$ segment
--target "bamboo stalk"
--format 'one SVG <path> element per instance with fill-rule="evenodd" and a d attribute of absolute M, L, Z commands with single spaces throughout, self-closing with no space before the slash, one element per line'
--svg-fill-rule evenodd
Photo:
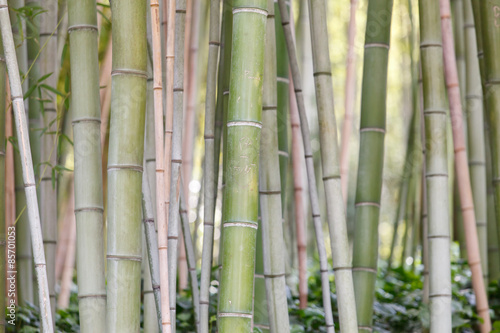
<path fill-rule="evenodd" d="M 173 127 L 172 140 L 171 171 L 169 215 L 168 220 L 169 224 L 168 233 L 169 277 L 170 303 L 170 309 L 172 318 L 176 318 L 176 296 L 178 248 L 179 228 L 179 196 L 181 183 L 181 179 L 180 175 L 182 163 L 182 131 L 184 80 L 184 37 L 186 4 L 186 0 L 175 0 L 175 34 L 168 35 L 174 37 L 175 41 L 174 45 L 175 55 L 173 78 Z M 175 331 L 176 321 L 172 320 L 172 330 Z"/>
<path fill-rule="evenodd" d="M 11 29 L 7 0 L 0 0 L 0 25 L 10 83 L 11 95 L 16 125 L 18 143 L 18 147 L 20 152 L 23 177 L 31 236 L 35 267 L 38 285 L 39 299 L 39 304 L 41 315 L 42 328 L 44 332 L 53 332 L 53 325 L 48 285 L 47 274 L 38 206 L 35 181 L 31 156 L 31 151 L 28 136 L 28 129 L 23 101 L 23 94 L 15 50 L 14 40 Z"/>
<path fill-rule="evenodd" d="M 455 154 L 455 166 L 463 218 L 467 249 L 468 262 L 472 275 L 472 283 L 476 299 L 476 304 L 477 312 L 484 322 L 480 324 L 480 328 L 481 332 L 491 332 L 491 322 L 485 284 L 481 262 L 478 240 L 478 234 L 471 185 L 464 133 L 462 108 L 456 63 L 453 46 L 453 39 L 450 15 L 450 5 L 449 0 L 440 0 L 441 25 L 443 41 L 443 54 L 445 70 L 446 85 L 448 94 L 452 127 L 453 131 L 453 139 Z M 485 237 L 481 239 L 486 241 Z"/>
<path fill-rule="evenodd" d="M 340 167 L 342 191 L 344 202 L 344 206 L 347 206 L 348 196 L 349 159 L 349 146 L 352 129 L 352 125 L 354 112 L 354 108 L 356 100 L 356 55 L 354 43 L 355 43 L 356 31 L 356 18 L 357 0 L 350 0 L 350 15 L 348 31 L 348 46 L 346 66 L 345 91 L 344 94 L 344 121 L 342 127 L 340 157 Z"/>
<path fill-rule="evenodd" d="M 276 42 L 274 0 L 268 0 L 267 8 L 268 12 L 265 51 L 264 56 L 267 60 L 264 65 L 262 108 L 262 128 L 260 148 L 259 185 L 263 254 L 263 269 L 267 302 L 267 306 L 269 317 L 270 331 L 288 333 L 290 330 L 286 292 L 285 269 L 285 247 L 283 235 L 282 189 L 280 176 L 283 171 L 280 167 L 280 161 L 279 148 L 277 107 L 278 103 L 277 83 Z"/>
<path fill-rule="evenodd" d="M 170 214 L 172 162 L 173 140 L 173 126 L 175 109 L 174 92 L 175 60 L 175 18 L 176 0 L 168 0 L 168 5 L 163 7 L 166 12 L 163 19 L 166 20 L 166 49 L 165 53 L 166 59 L 166 87 L 165 91 L 166 99 L 165 113 L 166 111 L 165 125 L 164 166 L 166 175 L 164 179 L 165 183 L 165 216 L 166 221 L 164 230 L 158 230 L 159 234 L 164 232 L 170 236 Z M 176 294 L 176 289 L 171 289 L 175 284 L 177 273 L 176 271 L 171 271 L 172 265 L 176 266 L 177 258 L 175 258 L 175 263 L 171 263 L 171 254 L 172 249 L 169 249 L 171 242 L 168 238 L 168 245 L 164 245 L 159 242 L 159 251 L 166 250 L 168 256 L 165 260 L 168 261 L 168 272 L 169 305 L 170 322 L 168 325 L 172 327 L 172 332 L 176 331 L 175 326 L 176 322 L 175 315 L 175 305 L 172 306 L 172 300 L 176 298 L 170 294 Z M 165 308 L 162 302 L 162 309 Z M 164 260 L 160 259 L 160 263 Z M 165 323 L 165 318 L 162 322 Z"/>
<path fill-rule="evenodd" d="M 220 0 L 210 0 L 209 52 L 208 56 L 206 94 L 205 105 L 205 123 L 204 132 L 205 146 L 204 169 L 204 215 L 203 219 L 204 223 L 202 258 L 201 265 L 200 294 L 200 332 L 204 333 L 208 333 L 209 327 L 209 293 L 213 253 L 214 231 L 214 223 L 217 189 L 218 168 L 215 167 L 219 160 L 219 154 L 216 155 L 216 151 L 220 152 L 220 149 L 216 149 L 215 142 L 216 92 L 217 66 L 217 60 L 219 52 L 220 40 L 219 26 L 220 16 Z M 224 67 L 225 56 L 221 55 L 219 73 L 221 73 Z M 222 108 L 221 93 L 221 89 L 219 89 L 218 107 Z M 219 82 L 223 78 L 219 76 Z M 220 148 L 220 138 L 218 143 Z"/>
<path fill-rule="evenodd" d="M 79 300 L 80 322 L 81 332 L 88 332 L 104 331 L 106 326 L 106 293 L 105 272 L 103 256 L 104 250 L 104 230 L 102 176 L 101 133 L 100 124 L 101 114 L 99 90 L 99 67 L 97 54 L 98 42 L 97 19 L 97 10 L 95 0 L 69 0 L 68 4 L 70 56 L 71 72 L 80 74 L 71 76 L 74 141 L 74 161 L 75 167 L 74 175 L 75 181 L 74 190 L 77 243 L 77 269 Z"/>
<path fill-rule="evenodd" d="M 301 144 L 302 139 L 300 129 L 300 122 L 297 104 L 294 98 L 291 98 L 290 105 L 290 117 L 292 137 L 292 157 L 294 188 L 294 207 L 296 230 L 299 277 L 299 307 L 304 310 L 307 306 L 308 289 L 307 272 L 307 246 L 305 222 L 306 222 L 306 214 L 304 206 L 304 197 L 303 199 L 304 186 L 302 164 L 302 160 L 301 156 L 303 155 Z M 293 80 L 290 84 L 290 96 L 293 97 L 294 89 Z"/>
<path fill-rule="evenodd" d="M 252 308 L 252 299 L 254 289 L 253 276 L 255 265 L 255 245 L 257 229 L 259 153 L 261 128 L 262 94 L 262 77 L 263 73 L 267 10 L 267 1 L 234 0 L 232 9 L 233 13 L 232 50 L 229 101 L 227 119 L 227 134 L 224 141 L 227 147 L 226 170 L 226 184 L 223 197 L 224 202 L 222 252 L 222 268 L 220 282 L 218 318 L 219 332 L 247 332 L 251 330 L 253 317 Z"/>
<path fill-rule="evenodd" d="M 64 309 L 68 308 L 70 301 L 71 284 L 72 284 L 75 265 L 76 245 L 76 225 L 74 209 L 74 195 L 70 195 L 69 202 L 65 216 L 69 225 L 68 236 L 68 244 L 65 252 L 64 265 L 61 278 L 60 289 L 57 302 L 57 307 L 60 309 Z M 70 190 L 74 193 L 73 189 Z"/>
<path fill-rule="evenodd" d="M 479 62 L 477 56 L 477 47 L 473 13 L 470 0 L 463 0 L 465 49 L 466 84 L 465 87 L 465 112 L 468 130 L 469 161 L 471 185 L 474 202 L 477 229 L 480 251 L 481 263 L 485 281 L 484 285 L 487 286 L 489 273 L 488 266 L 488 225 L 494 222 L 488 223 L 487 208 L 487 197 L 486 166 L 484 126 L 483 109 L 483 99 L 481 85 L 481 78 L 479 68 Z"/>
<path fill-rule="evenodd" d="M 356 332 L 357 321 L 352 269 L 345 213 L 345 202 L 342 198 L 341 174 L 339 164 L 339 153 L 338 149 L 333 96 L 333 86 L 331 74 L 331 65 L 328 46 L 328 35 L 326 14 L 327 10 L 326 1 L 322 0 L 311 0 L 309 4 L 313 58 L 313 67 L 316 92 L 316 99 L 318 110 L 319 130 L 323 176 L 323 182 L 325 191 L 328 222 L 330 234 L 333 268 L 335 275 L 336 289 L 338 301 L 340 329 L 345 332 Z"/>
<path fill-rule="evenodd" d="M 140 277 L 142 252 L 141 241 L 141 186 L 142 182 L 145 114 L 147 74 L 146 3 L 129 0 L 111 2 L 113 33 L 113 54 L 111 120 L 108 160 L 108 185 L 107 220 L 108 224 L 107 237 L 107 285 L 106 332 L 138 332 L 140 323 Z"/>
<path fill-rule="evenodd" d="M 168 241 L 167 237 L 168 227 L 166 217 L 166 193 L 165 189 L 170 187 L 164 187 L 167 183 L 166 178 L 169 178 L 169 172 L 165 178 L 165 169 L 166 157 L 163 152 L 168 148 L 164 144 L 163 119 L 162 67 L 162 61 L 160 27 L 159 3 L 158 0 L 151 0 L 152 48 L 153 67 L 154 81 L 153 85 L 154 95 L 154 121 L 155 143 L 156 169 L 156 210 L 158 234 L 159 263 L 161 294 L 161 305 L 162 315 L 161 324 L 163 333 L 171 333 L 171 324 L 169 298 L 168 246 Z"/>
<path fill-rule="evenodd" d="M 383 172 L 384 141 L 386 128 L 386 113 L 387 71 L 392 10 L 393 0 L 383 0 L 381 1 L 370 1 L 368 7 L 365 41 L 361 109 L 360 132 L 359 165 L 357 177 L 355 208 L 355 229 L 353 245 L 353 273 L 358 325 L 359 331 L 364 332 L 371 331 L 378 253 L 378 230 Z M 375 25 L 379 29 L 372 29 Z"/>
<path fill-rule="evenodd" d="M 322 296 L 327 332 L 334 332 L 334 326 L 330 298 L 328 268 L 320 212 L 315 172 L 313 163 L 313 159 L 309 129 L 305 110 L 304 97 L 302 93 L 302 83 L 300 75 L 293 37 L 290 25 L 290 20 L 284 0 L 278 0 L 281 16 L 282 25 L 284 30 L 292 75 L 294 84 L 295 96 L 297 103 L 302 135 L 307 174 L 310 204 L 319 256 L 322 288 Z"/>
<path fill-rule="evenodd" d="M 270 314 L 266 292 L 264 263 L 263 236 L 263 232 L 257 232 L 256 249 L 254 277 L 254 286 L 253 309 L 254 314 L 253 323 L 253 327 L 258 329 L 265 333 L 270 333 Z M 260 207 L 259 208 L 259 227 L 262 231 L 262 221 Z"/>
<path fill-rule="evenodd" d="M 56 94 L 45 88 L 41 89 L 43 126 L 45 130 L 42 135 L 41 150 L 41 157 L 39 161 L 49 163 L 43 166 L 40 174 L 41 220 L 44 248 L 47 264 L 47 274 L 49 286 L 49 292 L 52 308 L 52 318 L 54 324 L 55 318 L 56 297 L 55 288 L 55 260 L 57 236 L 57 188 L 56 184 L 57 180 L 56 174 L 52 171 L 57 164 L 57 134 L 58 130 Z M 45 9 L 40 15 L 40 45 L 46 45 L 39 58 L 40 64 L 40 76 L 51 74 L 43 83 L 49 87 L 56 88 L 58 71 L 57 60 L 57 11 L 58 4 L 57 0 L 45 0 L 41 6 Z"/>
<path fill-rule="evenodd" d="M 444 88 L 443 64 L 440 27 L 439 22 L 439 3 L 432 0 L 419 0 L 419 9 L 421 44 L 420 43 L 423 86 L 423 113 L 425 130 L 426 172 L 425 176 L 427 189 L 428 227 L 429 288 L 430 328 L 430 333 L 451 332 L 451 293 L 449 223 L 448 200 L 448 180 L 447 151 L 446 98 Z"/>
<path fill-rule="evenodd" d="M 189 221 L 186 208 L 184 204 L 185 197 L 183 192 L 183 188 L 181 186 L 180 193 L 180 212 L 181 224 L 184 240 L 185 247 L 186 249 L 187 261 L 190 278 L 195 317 L 195 323 L 197 328 L 197 332 L 199 332 L 199 311 L 200 303 L 198 282 L 196 266 L 196 261 L 194 249 L 189 226 Z"/>
<path fill-rule="evenodd" d="M 146 167 L 142 181 L 142 199 L 143 221 L 146 243 L 148 263 L 149 271 L 156 309 L 159 330 L 165 332 L 163 322 L 162 309 L 161 282 L 161 268 L 159 260 L 159 253 L 158 248 L 159 248 L 157 231 L 155 229 L 155 224 L 152 200 L 151 199 L 152 194 L 148 179 L 148 171 Z"/>

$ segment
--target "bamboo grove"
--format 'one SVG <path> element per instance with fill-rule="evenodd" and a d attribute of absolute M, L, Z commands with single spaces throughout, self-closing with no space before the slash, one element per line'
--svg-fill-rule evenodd
<path fill-rule="evenodd" d="M 381 286 L 401 273 L 418 280 L 411 310 L 419 324 L 391 330 L 414 332 L 489 332 L 500 329 L 500 90 L 500 0 L 209 0 L 0 0 L 0 222 L 0 306 L 6 310 L 0 332 L 19 332 L 30 319 L 40 332 L 273 332 L 385 332 L 380 307 L 382 297 L 395 304 L 390 316 L 402 316 L 401 297 L 391 301 Z M 457 315 L 457 298 L 471 307 L 470 330 L 459 330 L 466 321 Z M 468 298 L 457 292 L 457 262 L 464 266 Z M 21 313 L 35 311 L 31 319 Z"/>

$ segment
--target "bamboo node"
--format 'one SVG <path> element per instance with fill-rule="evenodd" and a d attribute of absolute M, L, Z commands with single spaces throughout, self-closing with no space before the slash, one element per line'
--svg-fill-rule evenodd
<path fill-rule="evenodd" d="M 237 8 L 233 9 L 233 15 L 240 13 L 253 13 L 262 15 L 267 16 L 268 14 L 267 10 L 262 9 L 258 8 L 250 7 L 244 7 L 242 8 Z"/>
<path fill-rule="evenodd" d="M 333 175 L 329 176 L 325 176 L 321 179 L 323 179 L 323 181 L 327 181 L 333 179 L 339 179 L 342 177 L 339 175 Z"/>
<path fill-rule="evenodd" d="M 122 164 L 117 164 L 113 165 L 108 165 L 107 171 L 111 171 L 130 170 L 140 172 L 142 173 L 143 171 L 143 167 L 140 165 Z"/>
<path fill-rule="evenodd" d="M 94 122 L 99 124 L 101 123 L 101 119 L 100 118 L 88 117 L 81 117 L 83 118 L 78 118 L 73 120 L 72 123 L 74 125 L 81 122 Z"/>
<path fill-rule="evenodd" d="M 334 272 L 338 270 L 352 270 L 352 267 L 350 266 L 341 266 L 337 267 L 333 267 L 333 270 Z"/>
<path fill-rule="evenodd" d="M 317 71 L 319 72 L 314 72 L 313 75 L 315 77 L 324 75 L 327 76 L 332 76 L 331 72 L 327 71 Z"/>
<path fill-rule="evenodd" d="M 262 109 L 263 111 L 272 110 L 277 110 L 277 106 L 271 105 L 273 106 L 263 106 Z"/>
<path fill-rule="evenodd" d="M 355 202 L 355 207 L 362 206 L 373 206 L 379 208 L 380 208 L 380 203 L 376 202 L 357 202 L 356 204 Z"/>
<path fill-rule="evenodd" d="M 69 35 L 70 34 L 74 31 L 81 30 L 85 30 L 98 31 L 98 27 L 96 25 L 84 24 L 80 24 L 76 25 L 73 25 L 69 27 L 68 27 L 67 31 Z"/>
<path fill-rule="evenodd" d="M 450 299 L 452 295 L 450 294 L 429 294 L 430 299 L 432 296 L 432 298 L 437 297 L 450 297 Z"/>
<path fill-rule="evenodd" d="M 352 271 L 362 271 L 370 273 L 376 274 L 376 269 L 368 267 L 354 267 L 353 266 Z"/>
<path fill-rule="evenodd" d="M 262 124 L 260 122 L 250 121 L 229 121 L 231 122 L 227 122 L 227 127 L 244 126 L 249 126 L 256 127 L 260 129 L 262 128 Z"/>
<path fill-rule="evenodd" d="M 279 77 L 278 75 L 277 80 L 277 82 L 286 83 L 284 84 L 289 84 L 290 81 L 289 78 L 285 77 Z"/>
<path fill-rule="evenodd" d="M 224 92 L 223 90 L 223 95 L 229 95 L 229 90 L 225 90 Z"/>
<path fill-rule="evenodd" d="M 258 194 L 265 195 L 281 195 L 281 190 L 271 191 L 267 191 L 263 190 L 258 192 L 260 193 Z"/>
<path fill-rule="evenodd" d="M 390 45 L 386 43 L 368 43 L 364 45 L 365 50 L 367 48 L 374 48 L 378 47 L 387 49 L 388 51 L 390 47 Z"/>
<path fill-rule="evenodd" d="M 270 279 L 275 278 L 284 277 L 285 275 L 285 273 L 281 273 L 277 274 L 264 274 L 264 277 L 267 278 L 272 278 Z"/>
<path fill-rule="evenodd" d="M 420 48 L 437 47 L 441 48 L 442 46 L 442 44 L 440 43 L 421 43 L 420 46 Z"/>
<path fill-rule="evenodd" d="M 253 317 L 253 315 L 252 314 L 240 313 L 223 313 L 219 312 L 218 315 L 218 317 L 236 317 L 252 319 Z"/>
<path fill-rule="evenodd" d="M 138 77 L 146 79 L 148 78 L 147 72 L 139 70 L 133 69 L 115 69 L 111 71 L 111 76 L 124 75 L 138 76 Z"/>
<path fill-rule="evenodd" d="M 254 274 L 254 278 L 259 278 L 263 279 L 266 277 L 262 274 Z"/>
<path fill-rule="evenodd" d="M 258 224 L 254 222 L 226 222 L 222 224 L 224 228 L 229 227 L 241 227 L 252 228 L 257 230 L 258 228 Z"/>
<path fill-rule="evenodd" d="M 450 238 L 449 235 L 428 235 L 427 238 L 430 239 L 440 238 L 444 239 L 448 239 Z"/>
<path fill-rule="evenodd" d="M 387 131 L 383 128 L 369 127 L 365 127 L 367 128 L 362 128 L 360 129 L 360 133 L 365 132 L 379 132 L 385 134 L 386 132 Z"/>
<path fill-rule="evenodd" d="M 109 260 L 121 260 L 136 261 L 141 262 L 142 260 L 142 256 L 138 256 L 116 255 L 108 255 L 105 257 Z"/>
<path fill-rule="evenodd" d="M 448 175 L 449 174 L 444 173 L 426 173 L 425 177 L 446 177 L 447 179 Z"/>
<path fill-rule="evenodd" d="M 209 46 L 218 46 L 216 47 L 220 46 L 220 42 L 218 41 L 209 41 Z"/>
<path fill-rule="evenodd" d="M 106 294 L 87 294 L 83 295 L 78 295 L 78 299 L 89 298 L 106 298 Z"/>
<path fill-rule="evenodd" d="M 279 150 L 278 153 L 279 156 L 283 156 L 288 158 L 289 157 L 289 153 L 285 151 Z"/>
<path fill-rule="evenodd" d="M 358 325 L 358 329 L 361 330 L 366 330 L 370 332 L 374 331 L 372 330 L 374 329 L 370 326 L 364 326 Z"/>

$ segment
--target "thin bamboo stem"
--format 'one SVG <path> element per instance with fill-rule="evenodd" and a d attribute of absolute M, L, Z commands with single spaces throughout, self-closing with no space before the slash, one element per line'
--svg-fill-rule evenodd
<path fill-rule="evenodd" d="M 292 157 L 294 188 L 294 207 L 296 230 L 299 277 L 299 307 L 304 310 L 307 306 L 308 291 L 307 270 L 307 244 L 305 223 L 306 221 L 306 214 L 304 204 L 304 187 L 302 161 L 303 149 L 301 145 L 302 140 L 300 128 L 300 120 L 296 101 L 293 97 L 294 93 L 293 79 L 290 83 L 290 117 L 292 137 Z"/>
<path fill-rule="evenodd" d="M 344 206 L 347 206 L 348 194 L 349 160 L 349 146 L 353 123 L 354 108 L 356 100 L 356 53 L 354 45 L 356 34 L 356 20 L 357 0 L 350 0 L 350 17 L 348 31 L 348 46 L 346 66 L 346 72 L 344 100 L 344 121 L 342 127 L 340 157 L 340 167 L 342 191 L 344 202 Z"/>
<path fill-rule="evenodd" d="M 338 301 L 340 329 L 344 332 L 356 332 L 357 321 L 352 269 L 345 213 L 345 202 L 342 198 L 342 189 L 338 147 L 337 140 L 337 129 L 334 110 L 333 91 L 333 86 L 331 74 L 331 64 L 330 60 L 326 12 L 327 12 L 327 2 L 323 0 L 310 0 L 309 5 L 309 10 L 311 29 L 311 36 L 313 55 L 313 67 L 316 92 L 316 98 L 318 113 L 323 179 L 326 201 L 328 223 L 330 234 L 333 268 L 335 275 L 336 289 Z"/>
<path fill-rule="evenodd" d="M 313 162 L 313 157 L 309 130 L 307 118 L 305 110 L 304 97 L 302 93 L 302 81 L 300 75 L 294 41 L 290 25 L 290 20 L 285 0 L 278 0 L 280 10 L 282 25 L 284 30 L 292 76 L 294 84 L 295 96 L 297 103 L 302 135 L 307 174 L 310 204 L 319 256 L 322 288 L 322 296 L 327 332 L 333 332 L 334 328 L 333 317 L 331 308 L 328 271 L 328 267 L 321 220 L 315 172 Z"/>
<path fill-rule="evenodd" d="M 6 150 L 5 134 L 6 128 L 6 63 L 3 48 L 3 44 L 0 39 L 0 184 L 2 184 L 0 187 L 0 297 L 0 309 L 6 309 L 6 292 L 6 265 L 9 261 L 9 252 L 6 252 L 7 234 L 15 234 L 15 227 L 6 228 L 6 203 Z M 4 317 L 0 321 L 0 332 L 5 332 L 6 321 Z"/>
<path fill-rule="evenodd" d="M 488 302 L 481 261 L 478 239 L 478 235 L 471 184 L 465 141 L 462 109 L 455 54 L 454 54 L 450 7 L 449 0 L 440 0 L 441 25 L 443 42 L 443 53 L 446 83 L 448 94 L 453 135 L 453 141 L 455 153 L 455 168 L 456 172 L 464 225 L 467 248 L 468 263 L 472 274 L 472 283 L 476 298 L 476 306 L 478 314 L 484 320 L 480 325 L 481 332 L 491 332 L 491 319 L 490 319 Z"/>
<path fill-rule="evenodd" d="M 161 280 L 161 268 L 159 260 L 159 248 L 157 232 L 155 228 L 155 224 L 152 200 L 151 199 L 152 194 L 148 179 L 148 171 L 146 167 L 143 175 L 142 186 L 142 198 L 143 222 L 147 248 L 148 266 L 150 272 L 151 284 L 153 290 L 157 316 L 159 329 L 165 333 L 163 322 L 162 309 Z"/>
<path fill-rule="evenodd" d="M 165 167 L 166 159 L 164 152 L 167 148 L 164 144 L 163 119 L 162 62 L 159 5 L 159 0 L 151 0 L 151 18 L 153 71 L 154 109 L 155 154 L 156 158 L 156 210 L 158 234 L 159 263 L 161 294 L 161 312 L 162 316 L 161 323 L 163 333 L 168 333 L 172 332 L 169 299 L 168 243 L 167 234 L 168 230 L 168 226 L 166 218 L 166 193 L 165 189 L 170 187 L 164 187 L 167 183 L 166 178 L 169 179 L 170 173 L 165 177 Z"/>
<path fill-rule="evenodd" d="M 215 210 L 217 190 L 217 174 L 215 170 L 215 163 L 219 163 L 218 154 L 216 157 L 215 136 L 216 90 L 217 68 L 217 61 L 219 52 L 220 38 L 219 28 L 220 14 L 220 0 L 212 0 L 210 3 L 210 16 L 209 47 L 207 77 L 205 108 L 205 126 L 204 131 L 205 147 L 204 170 L 204 216 L 203 218 L 204 224 L 202 258 L 201 265 L 200 294 L 200 332 L 207 333 L 209 329 L 209 293 L 212 262 L 213 258 L 214 224 Z M 223 67 L 223 56 L 221 56 L 221 71 Z M 219 93 L 219 97 L 223 96 Z"/>
<path fill-rule="evenodd" d="M 37 277 L 39 297 L 39 304 L 41 315 L 42 328 L 44 332 L 53 332 L 53 325 L 48 283 L 47 274 L 38 206 L 35 181 L 31 154 L 31 150 L 28 135 L 28 129 L 23 101 L 23 94 L 16 55 L 14 42 L 10 22 L 7 0 L 0 0 L 0 25 L 4 46 L 4 50 L 10 82 L 11 96 L 13 106 L 17 132 L 18 146 L 20 152 L 22 169 L 30 228 L 36 275 Z"/>

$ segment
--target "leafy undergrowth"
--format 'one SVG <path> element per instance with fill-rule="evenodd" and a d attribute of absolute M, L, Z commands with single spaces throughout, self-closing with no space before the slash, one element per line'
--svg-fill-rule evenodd
<path fill-rule="evenodd" d="M 391 332 L 422 332 L 429 324 L 429 311 L 427 306 L 422 303 L 422 296 L 423 280 L 421 275 L 402 268 L 387 271 L 379 271 L 376 288 L 376 297 L 374 305 L 374 332 L 386 333 Z M 453 285 L 452 316 L 453 332 L 465 333 L 478 331 L 479 318 L 475 312 L 475 299 L 471 286 L 469 270 L 465 262 L 454 262 L 452 266 L 452 273 Z M 324 316 L 322 305 L 321 283 L 318 272 L 311 272 L 309 279 L 308 305 L 307 309 L 299 309 L 299 302 L 297 297 L 288 291 L 288 300 L 291 328 L 291 332 L 326 332 Z M 17 308 L 17 327 L 8 326 L 7 332 L 19 332 L 24 333 L 39 332 L 39 311 L 37 306 L 30 304 Z M 194 332 L 195 320 L 190 291 L 187 290 L 177 298 L 177 332 Z M 56 316 L 56 326 L 57 332 L 79 332 L 79 323 L 77 300 L 77 295 L 74 291 L 71 296 L 69 309 L 58 310 Z M 494 324 L 493 332 L 500 333 L 500 283 L 492 283 L 489 287 L 491 313 Z M 210 319 L 211 332 L 216 332 L 216 314 L 217 284 L 214 280 L 211 288 Z M 338 317 L 337 300 L 334 291 L 334 283 L 332 283 L 333 289 L 331 297 L 336 327 L 338 332 Z M 255 332 L 261 332 L 256 327 Z"/>

